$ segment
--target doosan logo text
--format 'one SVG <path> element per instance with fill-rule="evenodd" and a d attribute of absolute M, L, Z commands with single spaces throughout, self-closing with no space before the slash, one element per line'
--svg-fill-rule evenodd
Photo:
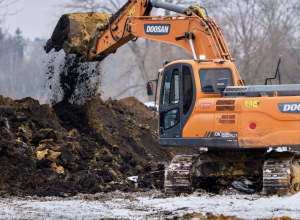
<path fill-rule="evenodd" d="M 285 104 L 283 110 L 284 111 L 298 111 L 296 110 L 300 111 L 300 104 L 296 105 L 298 104 L 291 104 L 293 105 L 289 104 Z"/>
<path fill-rule="evenodd" d="M 149 26 L 148 25 L 147 30 L 146 32 L 153 33 L 168 33 L 169 31 L 169 27 L 167 26 Z"/>
<path fill-rule="evenodd" d="M 170 24 L 145 24 L 144 26 L 145 32 L 146 34 L 151 35 L 165 35 L 169 34 L 170 30 Z"/>
<path fill-rule="evenodd" d="M 283 113 L 300 113 L 300 102 L 290 102 L 286 103 L 278 103 L 279 110 Z"/>

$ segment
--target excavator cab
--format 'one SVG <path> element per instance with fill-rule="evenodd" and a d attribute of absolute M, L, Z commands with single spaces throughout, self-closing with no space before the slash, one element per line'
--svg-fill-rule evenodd
<path fill-rule="evenodd" d="M 229 61 L 203 60 L 199 61 L 191 60 L 183 60 L 181 61 L 171 62 L 166 65 L 160 75 L 161 75 L 160 93 L 154 95 L 159 97 L 159 133 L 159 141 L 162 146 L 169 146 L 180 145 L 181 142 L 185 147 L 187 144 L 187 138 L 197 138 L 192 140 L 191 139 L 191 145 L 198 145 L 198 141 L 201 141 L 201 135 L 199 132 L 199 120 L 197 108 L 197 102 L 205 98 L 220 97 L 227 86 L 235 86 L 239 83 L 235 74 L 235 68 L 233 63 Z M 212 103 L 205 103 L 200 106 L 200 108 L 208 108 L 212 107 Z M 149 81 L 147 85 L 148 89 L 153 87 L 152 82 Z M 151 80 L 158 82 L 158 78 L 157 80 Z M 213 111 L 210 115 L 214 115 Z M 147 93 L 150 95 L 154 93 Z M 196 141 L 197 143 L 192 143 Z"/>
<path fill-rule="evenodd" d="M 274 147 L 295 147 L 299 145 L 300 141 L 297 128 L 299 119 L 298 114 L 300 89 L 298 85 L 241 86 L 240 81 L 234 63 L 227 60 L 181 60 L 167 64 L 164 68 L 161 75 L 160 93 L 156 95 L 159 98 L 158 123 L 159 145 L 164 146 L 206 147 L 212 149 L 248 149 Z"/>
<path fill-rule="evenodd" d="M 191 65 L 186 63 L 174 63 L 165 67 L 164 72 L 162 78 L 159 103 L 159 134 L 161 138 L 182 138 L 182 125 L 186 123 L 193 109 L 195 102 L 196 93 L 195 84 L 195 80 L 193 74 L 193 70 Z"/>

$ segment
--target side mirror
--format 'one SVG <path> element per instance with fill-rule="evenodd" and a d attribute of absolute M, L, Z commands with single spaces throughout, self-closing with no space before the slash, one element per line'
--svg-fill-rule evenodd
<path fill-rule="evenodd" d="M 149 96 L 153 95 L 153 83 L 149 81 L 148 83 L 147 81 L 147 95 Z"/>

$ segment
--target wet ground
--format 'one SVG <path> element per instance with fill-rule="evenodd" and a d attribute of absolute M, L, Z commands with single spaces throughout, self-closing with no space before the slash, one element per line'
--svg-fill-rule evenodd
<path fill-rule="evenodd" d="M 300 194 L 292 196 L 279 197 L 275 196 L 269 197 L 265 197 L 258 195 L 247 195 L 232 193 L 225 195 L 219 195 L 196 192 L 191 195 L 182 195 L 179 197 L 168 197 L 164 194 L 157 191 L 152 191 L 140 193 L 123 193 L 118 191 L 110 193 L 98 193 L 94 195 L 87 195 L 79 194 L 74 197 L 63 198 L 53 197 L 47 197 L 43 198 L 35 197 L 11 197 L 1 198 L 0 203 L 0 219 L 6 219 L 10 218 L 19 219 L 287 219 L 300 219 Z"/>

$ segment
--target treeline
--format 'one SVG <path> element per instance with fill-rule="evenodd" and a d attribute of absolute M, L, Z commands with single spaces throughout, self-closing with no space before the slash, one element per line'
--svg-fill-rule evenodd
<path fill-rule="evenodd" d="M 20 98 L 28 96 L 39 98 L 38 90 L 40 90 L 41 83 L 43 76 L 42 57 L 44 53 L 43 48 L 45 41 L 37 39 L 33 40 L 35 41 L 26 40 L 23 38 L 21 30 L 17 29 L 14 36 L 12 36 L 5 34 L 0 30 L 0 94 L 6 96 L 14 98 Z"/>

